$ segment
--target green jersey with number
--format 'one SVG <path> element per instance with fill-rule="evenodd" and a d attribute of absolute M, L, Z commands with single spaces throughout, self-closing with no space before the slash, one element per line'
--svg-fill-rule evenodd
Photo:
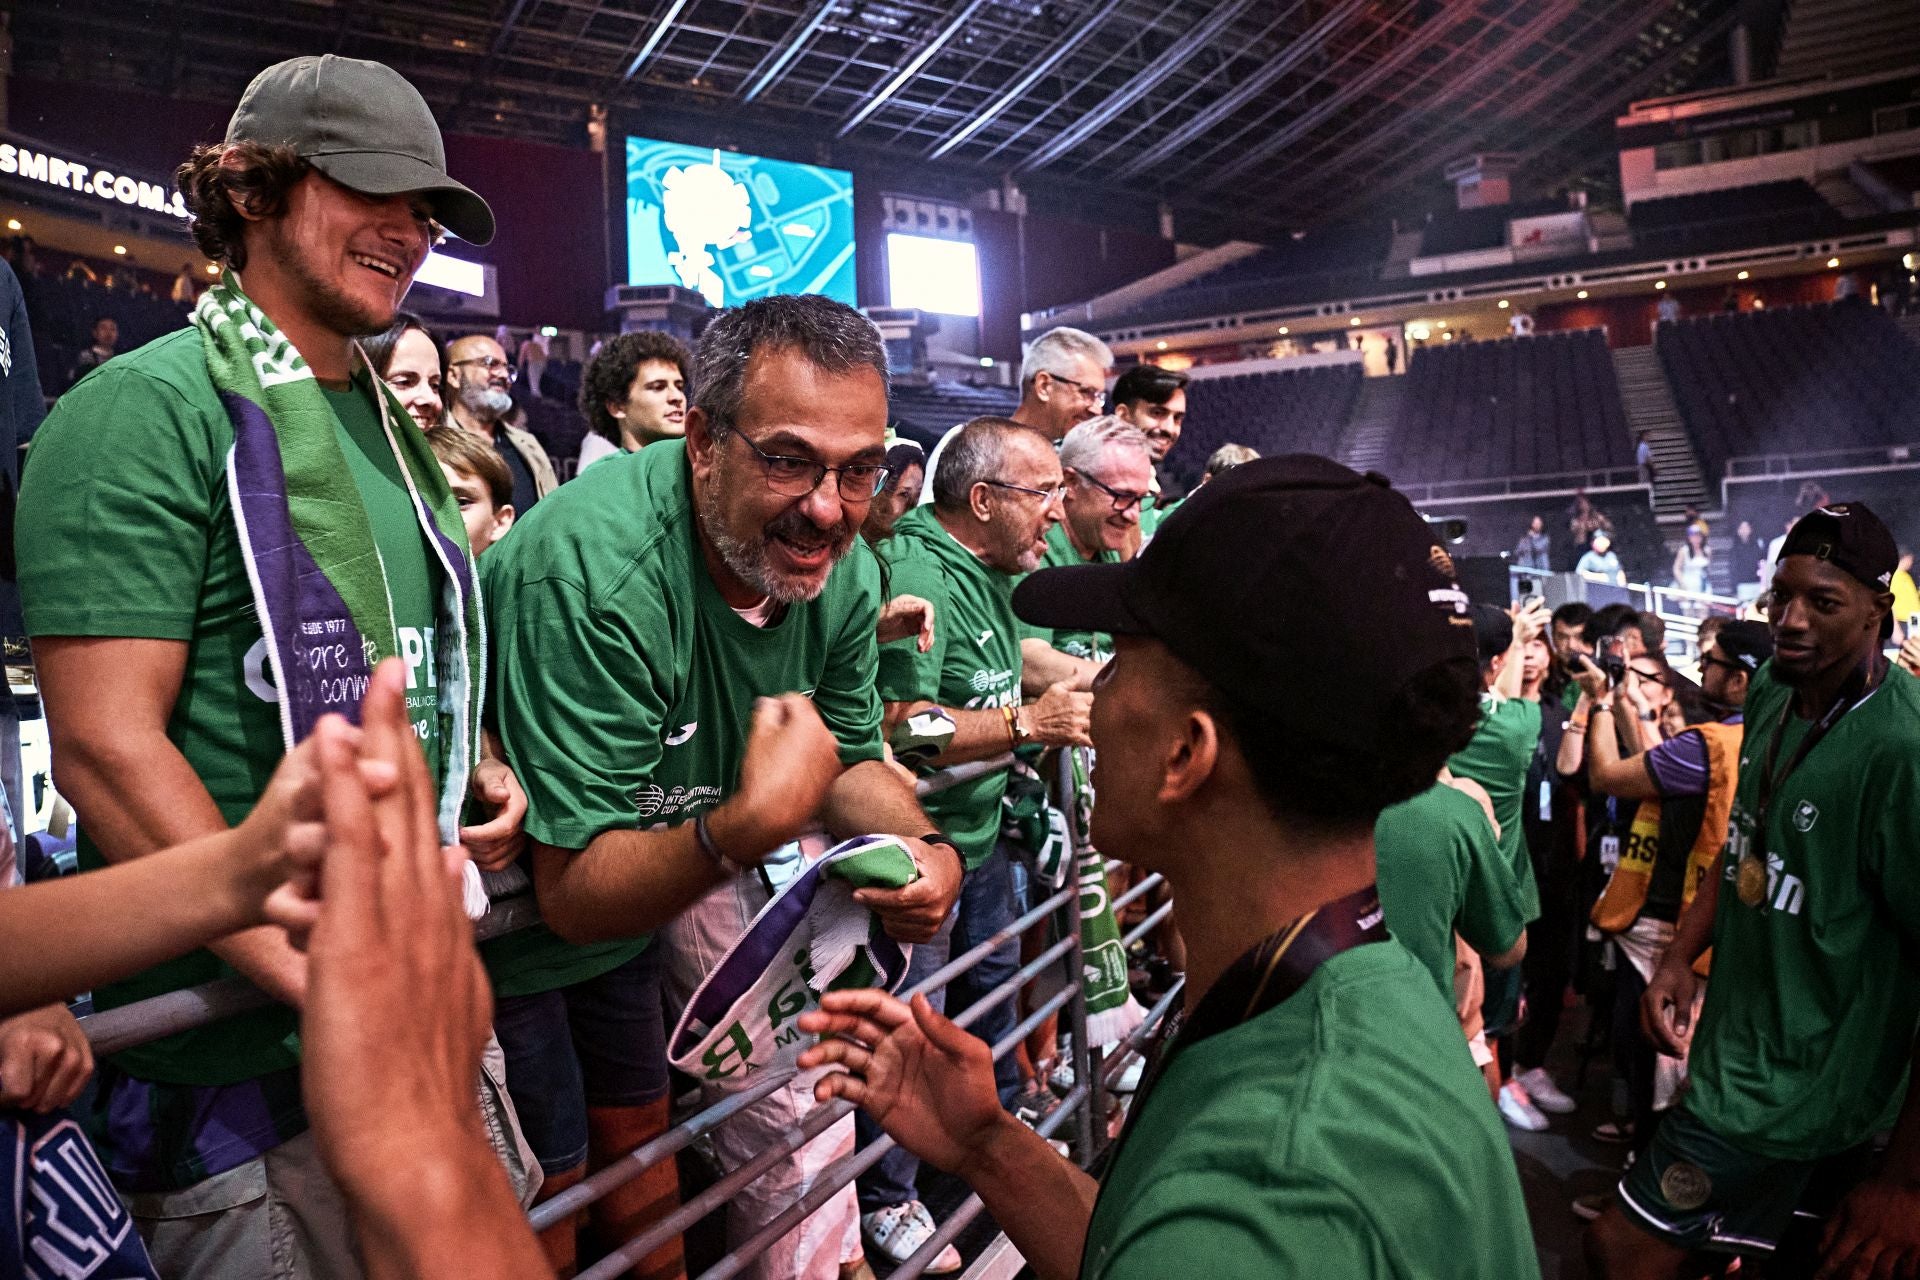
<path fill-rule="evenodd" d="M 1377 820 L 1375 834 L 1378 890 L 1389 930 L 1433 976 L 1439 989 L 1450 1002 L 1454 999 L 1455 933 L 1483 956 L 1495 956 L 1512 949 L 1529 923 L 1523 891 L 1495 840 L 1493 830 L 1478 802 L 1453 787 L 1437 783 L 1419 796 L 1385 810 Z"/>
<path fill-rule="evenodd" d="M 1055 649 L 1074 657 L 1104 661 L 1112 656 L 1112 641 L 1109 635 L 1097 632 L 1036 627 L 1022 622 L 1022 638 L 1035 638 L 1051 644 Z M 1119 552 L 1103 550 L 1091 557 L 1083 557 L 1068 538 L 1065 523 L 1052 526 L 1046 536 L 1046 551 L 1038 568 L 1069 566 L 1087 563 L 1118 563 L 1122 558 Z"/>
<path fill-rule="evenodd" d="M 30 635 L 157 638 L 186 644 L 185 668 L 166 731 L 229 824 L 244 818 L 264 790 L 284 752 L 276 691 L 229 500 L 227 461 L 233 442 L 232 424 L 211 382 L 200 332 L 186 328 L 103 365 L 62 397 L 36 436 L 22 487 L 17 527 L 21 591 Z M 433 641 L 441 571 L 425 537 L 363 374 L 352 389 L 325 393 L 384 567 L 394 610 L 397 651 L 410 662 L 407 701 L 431 764 L 441 761 Z M 220 1021 L 115 1055 L 117 1064 L 141 1079 L 191 1085 L 232 1084 L 298 1063 L 297 1014 L 278 1006 Z M 96 1006 L 105 1009 L 234 974 L 204 949 L 97 990 Z M 83 870 L 99 868 L 105 861 L 83 825 L 76 850 Z M 395 431 L 417 429 L 403 418 Z"/>
<path fill-rule="evenodd" d="M 711 580 L 698 540 L 684 443 L 670 442 L 604 461 L 547 497 L 481 560 L 492 647 L 490 699 L 505 755 L 528 795 L 527 833 L 535 842 L 580 851 L 603 831 L 673 827 L 718 804 L 736 789 L 755 699 L 792 692 L 810 696 L 848 763 L 880 758 L 880 702 L 876 692 L 879 573 L 874 555 L 859 539 L 815 600 L 786 606 L 772 626 L 755 626 L 728 606 Z M 516 995 L 555 989 L 605 973 L 645 949 L 645 937 L 576 947 L 538 926 L 491 941 L 483 950 L 498 993 Z"/>
<path fill-rule="evenodd" d="M 903 516 L 881 551 L 888 565 L 890 591 L 927 598 L 935 608 L 935 644 L 927 654 L 919 653 L 916 636 L 894 641 L 880 649 L 880 697 L 887 702 L 929 701 L 959 711 L 1019 706 L 1021 676 L 1020 627 L 1011 608 L 1012 577 L 988 566 L 942 527 L 931 505 L 922 505 Z M 999 829 L 1007 773 L 1000 771 L 927 797 L 923 806 L 943 832 L 955 841 L 969 871 L 990 857 Z"/>
<path fill-rule="evenodd" d="M 1499 827 L 1498 845 L 1520 889 L 1526 919 L 1530 921 L 1540 916 L 1538 889 L 1524 839 L 1523 818 L 1527 773 L 1541 733 L 1541 712 L 1539 704 L 1522 699 L 1501 698 L 1489 693 L 1481 698 L 1481 720 L 1469 744 L 1447 762 L 1453 774 L 1478 782 L 1489 795 Z"/>
<path fill-rule="evenodd" d="M 1764 834 L 1755 829 L 1762 771 L 1792 690 L 1773 679 L 1770 665 L 1756 675 L 1745 704 L 1747 727 L 1713 934 L 1713 970 L 1691 1052 L 1688 1108 L 1718 1135 L 1761 1156 L 1807 1161 L 1845 1150 L 1892 1124 L 1904 1098 L 1920 1014 L 1920 682 L 1895 666 L 1878 689 L 1844 716 L 1775 790 Z M 1782 771 L 1812 725 L 1790 715 L 1775 759 Z M 1743 881 L 1739 870 L 1743 856 L 1759 860 Z"/>

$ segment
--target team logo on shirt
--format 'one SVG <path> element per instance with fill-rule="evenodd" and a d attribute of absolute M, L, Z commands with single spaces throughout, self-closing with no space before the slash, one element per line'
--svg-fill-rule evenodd
<path fill-rule="evenodd" d="M 978 638 L 977 644 L 984 648 L 994 635 L 993 629 L 985 629 Z"/>
<path fill-rule="evenodd" d="M 668 818 L 692 808 L 720 803 L 723 790 L 718 786 L 692 786 L 676 785 L 670 791 L 656 784 L 649 784 L 636 790 L 634 798 L 637 816 L 642 819 Z"/>
<path fill-rule="evenodd" d="M 694 734 L 698 728 L 697 721 L 685 724 L 678 730 L 665 736 L 663 740 L 666 746 L 677 746 L 687 742 Z"/>
<path fill-rule="evenodd" d="M 1795 828 L 1802 833 L 1807 833 L 1811 831 L 1816 823 L 1820 812 L 1810 801 L 1802 800 L 1792 813 L 1792 821 Z"/>

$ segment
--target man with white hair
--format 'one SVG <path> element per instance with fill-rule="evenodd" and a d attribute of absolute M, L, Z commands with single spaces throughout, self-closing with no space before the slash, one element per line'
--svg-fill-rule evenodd
<path fill-rule="evenodd" d="M 1139 525 L 1141 505 L 1151 488 L 1153 468 L 1149 442 L 1138 428 L 1115 415 L 1104 415 L 1075 426 L 1062 441 L 1060 460 L 1066 485 L 1063 501 L 1065 520 L 1049 531 L 1042 567 L 1124 561 Z M 1098 665 L 1111 655 L 1110 639 L 1099 633 L 1029 627 L 1023 640 L 1023 684 L 1029 693 L 1038 693 L 1057 681 L 1075 681 L 1090 664 Z"/>
<path fill-rule="evenodd" d="M 1026 347 L 1021 368 L 1021 403 L 1009 417 L 1016 423 L 1036 429 L 1055 442 L 1061 441 L 1075 425 L 1099 414 L 1105 399 L 1106 377 L 1113 363 L 1112 352 L 1102 340 L 1081 330 L 1063 326 L 1049 330 Z M 934 501 L 933 482 L 943 450 L 961 427 L 955 426 L 943 436 L 928 459 L 921 495 L 922 504 Z"/>

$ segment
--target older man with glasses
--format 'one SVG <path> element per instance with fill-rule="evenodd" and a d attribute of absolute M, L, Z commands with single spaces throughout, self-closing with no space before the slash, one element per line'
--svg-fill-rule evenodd
<path fill-rule="evenodd" d="M 512 389 L 518 373 L 497 340 L 477 333 L 457 339 L 450 345 L 445 383 L 450 421 L 492 444 L 506 461 L 514 480 L 513 506 L 523 517 L 535 502 L 552 492 L 559 484 L 552 464 L 536 437 L 506 421 L 514 408 Z"/>

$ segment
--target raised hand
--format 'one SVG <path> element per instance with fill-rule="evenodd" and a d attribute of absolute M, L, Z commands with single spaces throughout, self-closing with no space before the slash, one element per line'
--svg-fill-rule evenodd
<path fill-rule="evenodd" d="M 878 641 L 883 644 L 917 635 L 917 650 L 922 653 L 929 653 L 935 640 L 935 609 L 932 603 L 922 598 L 907 594 L 902 594 L 889 599 L 883 607 L 878 625 Z"/>
<path fill-rule="evenodd" d="M 722 806 L 729 818 L 745 827 L 746 839 L 722 845 L 729 857 L 744 863 L 755 863 L 774 849 L 794 839 L 818 818 L 829 789 L 842 772 L 838 744 L 810 700 L 797 693 L 756 701 L 736 793 Z"/>
<path fill-rule="evenodd" d="M 826 993 L 818 1010 L 801 1015 L 800 1029 L 823 1037 L 798 1060 L 802 1069 L 835 1065 L 845 1069 L 823 1076 L 815 1085 L 815 1097 L 823 1103 L 841 1097 L 863 1108 L 902 1147 L 946 1172 L 964 1175 L 1007 1119 L 996 1092 L 990 1051 L 985 1044 L 933 1010 L 924 996 L 914 996 L 911 1006 L 877 989 Z"/>

